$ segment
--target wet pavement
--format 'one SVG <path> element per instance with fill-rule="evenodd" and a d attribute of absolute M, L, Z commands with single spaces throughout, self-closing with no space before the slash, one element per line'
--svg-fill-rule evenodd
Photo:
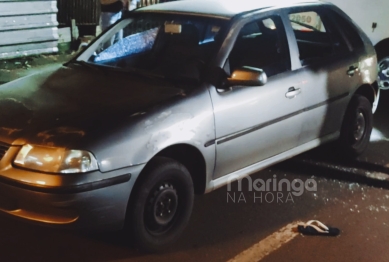
<path fill-rule="evenodd" d="M 292 160 L 296 164 L 290 169 L 300 174 L 315 174 L 320 181 L 316 198 L 319 203 L 326 203 L 323 207 L 312 210 L 313 217 L 334 226 L 338 227 L 343 231 L 339 237 L 317 237 L 299 236 L 261 261 L 389 261 L 388 245 L 389 241 L 389 142 L 389 124 L 387 119 L 389 107 L 389 92 L 384 92 L 377 112 L 374 116 L 374 128 L 370 145 L 366 153 L 353 161 L 335 158 L 330 155 L 319 154 L 320 150 L 314 150 Z"/>
<path fill-rule="evenodd" d="M 56 67 L 70 60 L 75 54 L 64 53 L 57 55 L 42 55 L 18 58 L 10 60 L 0 60 L 0 85 L 16 79 L 22 77 L 40 72 L 40 71 Z"/>
<path fill-rule="evenodd" d="M 160 254 L 145 254 L 140 252 L 120 233 L 101 233 L 62 231 L 30 225 L 0 216 L 0 261 L 213 261 L 227 261 L 257 243 L 286 225 L 296 221 L 305 221 L 316 219 L 340 229 L 341 233 L 339 237 L 306 236 L 298 235 L 292 240 L 266 256 L 260 261 L 389 261 L 389 153 L 389 124 L 387 118 L 389 107 L 389 91 L 383 93 L 378 110 L 374 117 L 375 125 L 371 143 L 366 153 L 355 160 L 350 160 L 334 155 L 330 147 L 316 149 L 252 175 L 252 180 L 259 179 L 265 180 L 280 179 L 307 181 L 312 178 L 317 184 L 317 191 L 301 190 L 296 183 L 296 189 L 289 193 L 284 186 L 281 191 L 258 192 L 250 190 L 246 179 L 242 186 L 243 190 L 239 191 L 238 184 L 234 183 L 229 192 L 226 186 L 206 195 L 196 197 L 192 218 L 180 241 L 171 248 Z"/>

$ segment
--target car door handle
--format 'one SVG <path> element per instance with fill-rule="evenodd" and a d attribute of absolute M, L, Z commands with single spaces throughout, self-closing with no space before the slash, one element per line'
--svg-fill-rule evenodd
<path fill-rule="evenodd" d="M 356 66 L 350 66 L 347 72 L 348 75 L 350 76 L 354 76 L 354 74 L 360 69 Z"/>
<path fill-rule="evenodd" d="M 287 93 L 285 94 L 286 98 L 287 98 L 291 99 L 295 97 L 299 94 L 301 93 L 301 89 L 299 88 L 295 89 L 297 88 L 292 87 L 290 88 L 289 88 Z"/>

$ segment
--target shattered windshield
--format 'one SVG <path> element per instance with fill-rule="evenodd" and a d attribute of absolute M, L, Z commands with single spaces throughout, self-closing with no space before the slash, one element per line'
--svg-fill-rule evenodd
<path fill-rule="evenodd" d="M 153 14 L 138 14 L 131 18 L 127 18 L 118 23 L 95 42 L 76 60 L 83 61 L 93 64 L 133 71 L 145 72 L 166 77 L 188 78 L 199 79 L 202 70 L 210 61 L 216 53 L 221 41 L 220 37 L 222 28 L 226 22 L 226 20 L 202 18 L 191 16 L 165 15 Z"/>

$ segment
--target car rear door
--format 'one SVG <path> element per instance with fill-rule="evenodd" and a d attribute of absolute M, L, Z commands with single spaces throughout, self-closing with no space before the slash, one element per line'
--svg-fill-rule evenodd
<path fill-rule="evenodd" d="M 335 135 L 340 129 L 344 113 L 351 95 L 352 90 L 355 90 L 359 82 L 359 63 L 358 56 L 350 46 L 332 21 L 327 9 L 325 5 L 314 5 L 302 7 L 292 8 L 285 10 L 287 18 L 290 21 L 285 26 L 295 33 L 289 36 L 297 40 L 290 39 L 291 42 L 297 41 L 298 53 L 301 66 L 294 72 L 300 77 L 302 85 L 302 97 L 304 101 L 304 109 L 302 131 L 300 138 L 299 143 L 306 143 L 319 138 L 323 138 L 329 135 Z"/>
<path fill-rule="evenodd" d="M 268 82 L 263 86 L 242 86 L 238 85 L 232 86 L 230 90 L 219 90 L 215 87 L 209 88 L 214 107 L 217 157 L 214 179 L 249 166 L 296 147 L 301 128 L 302 120 L 301 111 L 303 104 L 300 94 L 299 79 L 291 70 L 290 53 L 281 17 L 275 13 L 270 13 L 246 22 L 237 23 L 230 31 L 230 37 L 224 42 L 222 52 L 227 52 L 224 70 L 230 77 L 235 70 L 246 66 L 263 69 L 268 74 Z"/>

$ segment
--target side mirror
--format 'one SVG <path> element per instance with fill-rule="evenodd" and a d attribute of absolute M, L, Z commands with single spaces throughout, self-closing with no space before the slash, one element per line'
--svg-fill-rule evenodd
<path fill-rule="evenodd" d="M 229 86 L 239 85 L 246 86 L 262 86 L 266 84 L 267 82 L 267 76 L 265 72 L 261 69 L 247 66 L 244 66 L 244 67 L 234 70 L 231 76 L 231 78 L 228 78 L 227 81 Z"/>

